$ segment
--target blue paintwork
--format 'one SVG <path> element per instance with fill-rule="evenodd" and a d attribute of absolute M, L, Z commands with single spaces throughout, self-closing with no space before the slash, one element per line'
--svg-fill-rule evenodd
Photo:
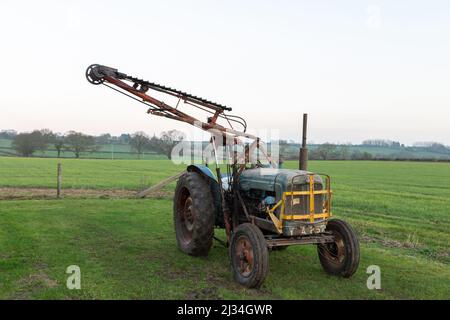
<path fill-rule="evenodd" d="M 271 196 L 267 196 L 264 200 L 265 204 L 268 205 L 272 205 L 276 204 L 276 202 L 275 197 Z"/>
<path fill-rule="evenodd" d="M 187 168 L 188 171 L 196 171 L 201 173 L 207 176 L 217 182 L 218 182 L 217 178 L 216 177 L 213 173 L 210 168 L 204 165 L 189 165 Z"/>

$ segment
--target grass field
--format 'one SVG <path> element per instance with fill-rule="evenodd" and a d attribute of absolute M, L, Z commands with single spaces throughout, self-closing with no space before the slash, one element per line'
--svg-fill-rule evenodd
<path fill-rule="evenodd" d="M 156 298 L 196 299 L 200 298 L 313 299 L 413 299 L 450 299 L 450 165 L 446 163 L 422 163 L 337 161 L 333 162 L 310 162 L 310 170 L 332 174 L 335 216 L 347 220 L 355 227 L 361 242 L 361 263 L 358 271 L 352 279 L 340 279 L 326 275 L 321 269 L 314 246 L 289 247 L 285 252 L 270 252 L 270 272 L 261 290 L 244 289 L 233 282 L 229 268 L 226 248 L 215 242 L 208 258 L 195 258 L 184 255 L 176 248 L 172 220 L 172 202 L 170 198 L 137 200 L 124 199 L 0 200 L 0 298 L 7 299 L 13 298 L 88 299 L 119 298 L 141 299 Z M 136 190 L 183 170 L 167 161 L 134 161 L 80 160 L 62 159 L 64 186 L 74 188 L 113 189 L 120 188 Z M 57 159 L 34 159 L 0 158 L 0 187 L 54 187 Z M 65 272 L 68 265 L 80 265 L 82 276 L 82 290 L 68 290 L 65 285 L 68 276 Z M 382 276 L 381 290 L 368 290 L 366 286 L 366 268 L 370 265 L 380 265 Z M 218 230 L 218 237 L 224 238 L 223 230 Z M 294 168 L 296 164 L 287 162 L 286 166 Z"/>
<path fill-rule="evenodd" d="M 56 183 L 56 169 L 59 161 L 62 165 L 63 186 L 66 188 L 119 189 L 132 189 L 137 190 L 154 184 L 169 176 L 174 175 L 185 168 L 182 166 L 175 166 L 170 161 L 164 160 L 119 160 L 71 159 L 16 158 L 0 157 L 0 186 L 13 187 L 54 187 Z"/>

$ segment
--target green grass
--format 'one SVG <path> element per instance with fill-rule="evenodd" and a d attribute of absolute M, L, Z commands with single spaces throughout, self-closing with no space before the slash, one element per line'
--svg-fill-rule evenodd
<path fill-rule="evenodd" d="M 320 266 L 314 246 L 289 247 L 285 252 L 270 252 L 270 272 L 261 290 L 244 289 L 233 282 L 229 268 L 226 249 L 215 243 L 208 258 L 195 258 L 182 254 L 176 247 L 172 221 L 172 199 L 149 199 L 143 200 L 121 199 L 85 199 L 0 201 L 0 298 L 60 299 L 65 298 L 97 299 L 112 298 L 147 299 L 184 298 L 291 299 L 321 298 L 326 299 L 448 299 L 450 295 L 450 261 L 449 257 L 450 229 L 450 164 L 438 163 L 340 161 L 332 162 L 312 161 L 309 169 L 331 174 L 334 193 L 333 206 L 335 217 L 347 220 L 354 226 L 361 240 L 361 263 L 358 272 L 350 279 L 335 278 L 324 273 Z M 74 160 L 62 160 L 65 186 L 91 188 L 139 188 L 142 176 L 148 176 L 148 185 L 182 170 L 167 161 L 136 161 Z M 54 185 L 57 159 L 30 159 L 0 158 L 0 186 L 47 187 Z M 65 286 L 67 265 L 80 265 L 82 274 L 82 290 L 68 290 Z M 366 287 L 368 265 L 379 265 L 382 273 L 382 290 L 370 291 Z M 295 162 L 288 162 L 285 166 L 295 168 Z M 217 236 L 224 238 L 223 230 L 219 230 Z"/>
<path fill-rule="evenodd" d="M 161 199 L 157 200 L 115 200 L 11 201 L 3 202 L 0 211 L 1 222 L 0 233 L 0 298 L 60 299 L 65 298 L 99 299 L 112 298 L 176 298 L 235 298 L 280 299 L 331 298 L 349 299 L 402 298 L 448 298 L 448 282 L 450 275 L 448 266 L 425 258 L 405 255 L 402 251 L 383 247 L 375 244 L 363 245 L 361 265 L 356 275 L 351 279 L 341 279 L 326 275 L 322 270 L 313 246 L 293 247 L 284 252 L 271 252 L 270 257 L 270 273 L 261 290 L 245 290 L 233 282 L 228 265 L 227 250 L 216 243 L 208 258 L 194 258 L 183 254 L 177 250 L 171 220 L 171 200 Z M 380 265 L 382 273 L 382 291 L 371 291 L 366 288 L 366 267 L 373 264 Z M 82 291 L 66 289 L 66 268 L 70 265 L 80 265 L 82 276 Z"/>
<path fill-rule="evenodd" d="M 333 199 L 333 211 L 342 216 L 351 223 L 364 235 L 378 241 L 394 242 L 393 245 L 408 247 L 415 246 L 410 253 L 419 253 L 450 263 L 450 252 L 449 248 L 450 238 L 450 164 L 444 163 L 438 163 L 355 161 L 321 162 L 311 162 L 310 168 L 315 171 L 329 173 L 332 177 L 332 185 L 335 195 Z M 286 166 L 293 168 L 295 164 L 291 162 Z"/>
<path fill-rule="evenodd" d="M 56 183 L 56 175 L 57 165 L 59 161 L 62 165 L 63 187 L 68 188 L 116 189 L 141 189 L 147 186 L 155 184 L 165 178 L 175 174 L 184 169 L 184 166 L 175 166 L 170 161 L 164 160 L 113 160 L 79 159 L 53 159 L 31 158 L 18 158 L 0 157 L 0 186 L 15 187 L 54 187 Z"/>

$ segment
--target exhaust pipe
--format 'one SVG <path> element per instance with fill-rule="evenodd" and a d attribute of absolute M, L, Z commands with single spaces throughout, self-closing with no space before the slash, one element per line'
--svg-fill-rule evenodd
<path fill-rule="evenodd" d="M 307 145 L 307 114 L 303 114 L 303 127 L 302 144 L 299 155 L 299 169 L 302 170 L 307 171 L 308 152 Z"/>

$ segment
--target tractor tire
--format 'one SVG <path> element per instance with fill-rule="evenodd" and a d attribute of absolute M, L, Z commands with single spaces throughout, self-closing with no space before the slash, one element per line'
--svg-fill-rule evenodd
<path fill-rule="evenodd" d="M 173 203 L 174 223 L 177 243 L 180 250 L 192 256 L 206 256 L 211 248 L 214 232 L 214 216 L 215 208 L 209 184 L 198 172 L 187 172 L 179 178 L 175 191 Z"/>
<path fill-rule="evenodd" d="M 268 250 L 266 241 L 260 229 L 251 223 L 243 223 L 237 227 L 233 233 L 230 243 L 230 247 L 229 251 L 230 255 L 230 260 L 234 278 L 237 282 L 246 287 L 251 288 L 259 288 L 263 282 L 268 272 Z"/>
<path fill-rule="evenodd" d="M 320 262 L 323 268 L 327 273 L 347 278 L 352 276 L 356 271 L 359 265 L 360 253 L 359 242 L 354 231 L 348 223 L 338 219 L 328 221 L 326 230 L 332 233 L 335 237 L 335 242 L 324 244 L 318 244 L 318 254 Z"/>

